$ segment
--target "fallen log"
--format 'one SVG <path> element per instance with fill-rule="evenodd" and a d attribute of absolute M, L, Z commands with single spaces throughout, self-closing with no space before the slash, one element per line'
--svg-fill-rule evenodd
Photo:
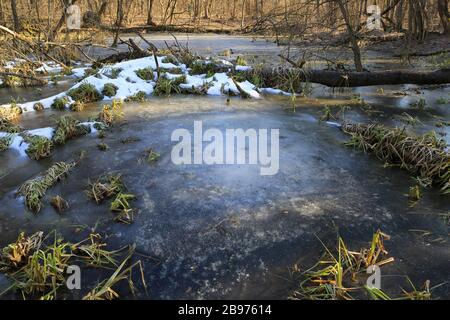
<path fill-rule="evenodd" d="M 392 71 L 350 72 L 327 70 L 308 70 L 293 68 L 276 67 L 274 68 L 264 68 L 261 70 L 251 70 L 245 71 L 249 79 L 254 76 L 259 76 L 266 87 L 277 87 L 281 84 L 287 81 L 294 81 L 293 86 L 294 89 L 301 88 L 301 82 L 308 82 L 320 84 L 331 87 L 352 87 L 382 85 L 388 85 L 411 84 L 424 85 L 445 84 L 450 83 L 450 69 L 442 69 L 434 71 L 412 71 L 408 70 Z"/>

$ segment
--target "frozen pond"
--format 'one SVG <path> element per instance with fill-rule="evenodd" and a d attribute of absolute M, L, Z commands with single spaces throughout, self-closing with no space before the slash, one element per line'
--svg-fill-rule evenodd
<path fill-rule="evenodd" d="M 344 115 L 331 121 L 379 122 L 392 126 L 405 125 L 396 118 L 406 111 L 420 119 L 422 123 L 408 129 L 421 133 L 435 129 L 444 135 L 450 133 L 450 127 L 435 128 L 436 119 L 450 120 L 450 106 L 435 103 L 439 97 L 450 97 L 450 87 L 425 87 L 405 86 L 358 88 L 342 92 L 314 86 L 312 96 L 291 101 L 289 97 L 268 96 L 261 99 L 211 97 L 178 95 L 167 98 L 152 97 L 145 103 L 126 103 L 124 107 L 125 119 L 110 129 L 102 140 L 93 134 L 74 139 L 55 149 L 51 158 L 39 161 L 17 156 L 13 151 L 0 153 L 0 243 L 1 247 L 16 240 L 19 231 L 33 232 L 58 230 L 69 241 L 83 240 L 90 232 L 102 233 L 114 249 L 135 242 L 137 247 L 137 259 L 143 260 L 149 289 L 147 295 L 141 289 L 137 297 L 153 299 L 213 299 L 285 299 L 297 284 L 288 270 L 297 263 L 304 268 L 309 267 L 319 259 L 323 249 L 319 239 L 332 246 L 339 232 L 353 250 L 357 250 L 370 242 L 372 233 L 379 229 L 393 237 L 385 244 L 396 262 L 383 268 L 383 289 L 399 292 L 399 286 L 406 287 L 405 274 L 418 286 L 431 279 L 431 286 L 450 281 L 450 228 L 444 216 L 450 214 L 450 197 L 441 195 L 437 189 L 425 189 L 422 201 L 411 207 L 407 195 L 410 187 L 415 183 L 408 173 L 397 168 L 386 168 L 375 157 L 346 147 L 342 143 L 349 138 L 336 127 L 319 120 L 326 105 L 336 115 L 342 106 L 351 105 Z M 172 147 L 171 134 L 177 128 L 193 129 L 194 121 L 202 121 L 204 129 L 216 128 L 223 132 L 227 129 L 280 129 L 280 171 L 274 176 L 260 176 L 259 165 L 174 165 L 171 160 Z M 129 191 L 137 195 L 135 222 L 129 226 L 115 223 L 106 203 L 98 206 L 87 198 L 84 192 L 89 181 L 107 172 L 120 172 Z M 46 169 L 55 161 L 69 161 L 80 150 L 86 150 L 86 157 L 71 173 L 68 178 L 49 190 L 44 200 L 45 208 L 37 215 L 30 213 L 15 195 L 18 186 Z M 211 47 L 211 53 L 220 52 L 232 46 L 236 52 L 255 52 L 273 57 L 280 48 L 265 42 L 250 42 L 248 38 L 233 37 L 232 44 L 214 40 L 210 35 L 189 40 L 191 46 L 203 54 Z M 23 115 L 20 123 L 26 130 L 51 126 L 54 117 L 70 113 L 48 109 L 40 113 L 31 112 Z M 49 198 L 58 194 L 69 202 L 70 209 L 59 216 L 49 204 Z M 84 121 L 99 112 L 102 102 L 88 106 L 85 111 L 69 114 Z M 153 165 L 142 160 L 143 154 L 150 147 L 162 156 Z M 450 287 L 448 283 L 436 288 L 433 298 L 450 298 Z M 418 101 L 420 97 L 427 99 L 428 108 L 423 111 L 411 109 L 410 104 Z M 48 89 L 41 95 L 50 96 L 67 89 L 70 83 Z M 356 94 L 370 104 L 370 108 L 353 105 Z M 89 269 L 86 274 L 91 283 L 98 279 L 98 274 Z M 29 102 L 37 97 L 34 93 L 18 92 Z M 111 149 L 101 152 L 96 146 L 103 140 Z M 157 36 L 152 40 L 160 46 L 167 37 Z M 132 298 L 127 290 L 119 291 L 123 297 Z M 3 90 L 0 104 L 10 92 Z M 122 143 L 129 137 L 136 138 L 132 143 Z"/>

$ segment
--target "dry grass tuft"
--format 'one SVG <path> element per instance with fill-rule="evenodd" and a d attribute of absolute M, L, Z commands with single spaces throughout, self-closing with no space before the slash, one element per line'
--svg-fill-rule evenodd
<path fill-rule="evenodd" d="M 19 118 L 23 111 L 22 110 L 16 103 L 12 103 L 11 106 L 7 107 L 0 107 L 0 119 L 10 121 L 16 120 Z"/>
<path fill-rule="evenodd" d="M 69 172 L 78 162 L 65 163 L 67 162 L 58 162 L 53 165 L 43 174 L 36 178 L 27 181 L 18 189 L 17 193 L 20 195 L 25 197 L 25 203 L 28 209 L 37 214 L 42 208 L 41 199 L 44 197 L 47 190 L 59 181 L 65 178 Z"/>
<path fill-rule="evenodd" d="M 68 140 L 75 137 L 89 133 L 89 128 L 80 124 L 80 122 L 71 116 L 63 116 L 57 120 L 55 132 L 53 138 L 53 142 L 56 144 L 64 144 Z"/>
<path fill-rule="evenodd" d="M 24 136 L 24 141 L 28 143 L 29 145 L 27 149 L 26 148 L 26 152 L 31 159 L 38 160 L 45 158 L 50 157 L 53 146 L 53 144 L 51 140 L 45 137 L 41 136 Z"/>
<path fill-rule="evenodd" d="M 104 105 L 102 110 L 99 114 L 97 118 L 97 121 L 103 122 L 106 126 L 110 126 L 120 119 L 123 118 L 124 115 L 122 111 L 122 107 L 123 105 L 121 100 L 113 100 L 111 105 Z"/>

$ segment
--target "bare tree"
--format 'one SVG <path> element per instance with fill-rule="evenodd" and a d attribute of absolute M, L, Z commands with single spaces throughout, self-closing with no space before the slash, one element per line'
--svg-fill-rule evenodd
<path fill-rule="evenodd" d="M 448 7 L 448 0 L 438 0 L 438 11 L 443 29 L 444 34 L 450 35 L 450 24 L 449 19 L 450 21 L 450 15 Z"/>
<path fill-rule="evenodd" d="M 0 24 L 4 25 L 5 23 L 4 11 L 3 6 L 3 0 L 0 0 Z"/>
<path fill-rule="evenodd" d="M 116 30 L 113 42 L 111 46 L 113 47 L 117 47 L 119 39 L 120 29 L 122 25 L 124 17 L 123 6 L 123 0 L 117 0 L 117 6 L 116 25 Z"/>
<path fill-rule="evenodd" d="M 15 0 L 11 0 L 11 7 L 13 20 L 14 26 L 14 30 L 17 32 L 21 30 L 21 26 L 17 10 L 17 1 Z"/>
<path fill-rule="evenodd" d="M 153 22 L 152 9 L 153 11 L 154 0 L 147 0 L 147 25 L 151 25 L 153 26 L 156 24 Z"/>
<path fill-rule="evenodd" d="M 361 52 L 359 46 L 358 41 L 355 30 L 352 25 L 352 24 L 348 10 L 347 3 L 344 3 L 343 0 L 335 0 L 337 3 L 339 7 L 345 23 L 350 41 L 351 45 L 351 50 L 352 48 L 354 58 L 354 62 L 356 70 L 360 72 L 363 71 L 363 67 L 361 59 Z"/>

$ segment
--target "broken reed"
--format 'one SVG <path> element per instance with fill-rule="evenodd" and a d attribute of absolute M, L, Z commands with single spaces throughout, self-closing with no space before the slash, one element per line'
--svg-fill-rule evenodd
<path fill-rule="evenodd" d="M 114 270 L 111 276 L 86 293 L 83 299 L 92 299 L 97 300 L 118 298 L 119 294 L 112 288 L 118 283 L 125 280 L 129 283 L 131 291 L 136 292 L 132 279 L 132 273 L 135 267 L 139 266 L 144 287 L 146 288 L 142 265 L 140 260 L 127 266 L 135 251 L 135 246 L 126 246 L 117 250 L 108 250 L 100 235 L 91 233 L 88 238 L 78 243 L 67 242 L 55 235 L 53 240 L 48 237 L 44 238 L 43 232 L 38 232 L 28 237 L 21 233 L 16 242 L 8 245 L 0 251 L 0 272 L 5 273 L 12 285 L 0 295 L 10 291 L 19 292 L 24 299 L 39 299 L 44 300 L 55 299 L 64 297 L 67 279 L 69 266 L 74 265 L 101 268 L 107 270 Z M 124 255 L 122 262 L 118 259 Z"/>
<path fill-rule="evenodd" d="M 135 195 L 126 192 L 126 187 L 123 182 L 120 175 L 107 175 L 98 179 L 94 183 L 89 183 L 89 187 L 86 191 L 87 196 L 98 204 L 102 202 L 106 199 L 113 199 L 110 204 L 110 211 L 115 213 L 115 217 L 114 220 L 121 223 L 128 224 L 132 223 L 134 219 L 134 210 L 131 206 L 130 202 L 136 199 Z"/>
<path fill-rule="evenodd" d="M 403 129 L 396 128 L 390 129 L 378 124 L 351 124 L 347 123 L 342 126 L 342 130 L 352 136 L 351 140 L 345 144 L 369 152 L 373 153 L 381 160 L 393 165 L 397 165 L 419 176 L 420 181 L 426 186 L 435 185 L 440 187 L 443 194 L 450 194 L 450 156 L 446 149 L 446 145 L 444 141 L 438 138 L 434 132 L 420 136 L 416 136 L 408 133 Z"/>

